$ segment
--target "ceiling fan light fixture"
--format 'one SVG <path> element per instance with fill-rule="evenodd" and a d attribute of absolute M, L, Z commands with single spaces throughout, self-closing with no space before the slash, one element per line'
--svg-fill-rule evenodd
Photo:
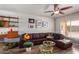
<path fill-rule="evenodd" d="M 54 11 L 54 14 L 59 14 L 59 11 Z"/>

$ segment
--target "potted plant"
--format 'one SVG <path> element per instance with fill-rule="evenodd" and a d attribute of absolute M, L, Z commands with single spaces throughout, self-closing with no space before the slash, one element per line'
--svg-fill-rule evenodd
<path fill-rule="evenodd" d="M 45 49 L 49 48 L 49 45 L 45 43 L 44 45 L 43 43 L 43 48 Z"/>
<path fill-rule="evenodd" d="M 32 42 L 25 42 L 23 46 L 26 48 L 26 51 L 31 51 L 31 46 L 32 48 L 33 44 Z"/>
<path fill-rule="evenodd" d="M 17 47 L 19 44 L 18 42 L 13 42 L 13 48 Z"/>
<path fill-rule="evenodd" d="M 0 27 L 3 27 L 3 23 L 4 22 L 0 21 Z"/>

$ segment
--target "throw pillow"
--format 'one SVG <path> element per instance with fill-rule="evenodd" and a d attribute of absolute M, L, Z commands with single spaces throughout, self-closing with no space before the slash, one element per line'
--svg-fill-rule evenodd
<path fill-rule="evenodd" d="M 30 35 L 29 34 L 25 34 L 24 36 L 24 40 L 29 40 L 30 39 Z"/>

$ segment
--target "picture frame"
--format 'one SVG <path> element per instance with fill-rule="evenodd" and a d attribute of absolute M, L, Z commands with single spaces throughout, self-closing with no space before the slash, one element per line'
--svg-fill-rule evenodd
<path fill-rule="evenodd" d="M 44 21 L 42 21 L 42 27 L 48 27 L 48 22 Z"/>
<path fill-rule="evenodd" d="M 37 20 L 36 23 L 36 28 L 38 28 L 42 27 L 42 21 L 41 20 Z"/>
<path fill-rule="evenodd" d="M 29 23 L 28 28 L 35 28 L 35 25 L 34 24 L 30 24 Z"/>
<path fill-rule="evenodd" d="M 32 25 L 30 25 L 30 28 L 34 28 L 34 26 Z"/>
<path fill-rule="evenodd" d="M 29 18 L 28 21 L 28 23 L 35 23 L 35 19 Z"/>

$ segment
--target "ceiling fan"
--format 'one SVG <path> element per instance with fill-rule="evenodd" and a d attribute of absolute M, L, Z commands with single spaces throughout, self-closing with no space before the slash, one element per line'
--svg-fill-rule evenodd
<path fill-rule="evenodd" d="M 58 7 L 59 4 L 54 4 L 54 10 L 49 11 L 45 11 L 45 13 L 52 13 L 51 16 L 55 15 L 56 14 L 64 14 L 64 12 L 62 12 L 62 11 L 72 8 L 72 6 L 69 6 L 61 8 Z"/>

